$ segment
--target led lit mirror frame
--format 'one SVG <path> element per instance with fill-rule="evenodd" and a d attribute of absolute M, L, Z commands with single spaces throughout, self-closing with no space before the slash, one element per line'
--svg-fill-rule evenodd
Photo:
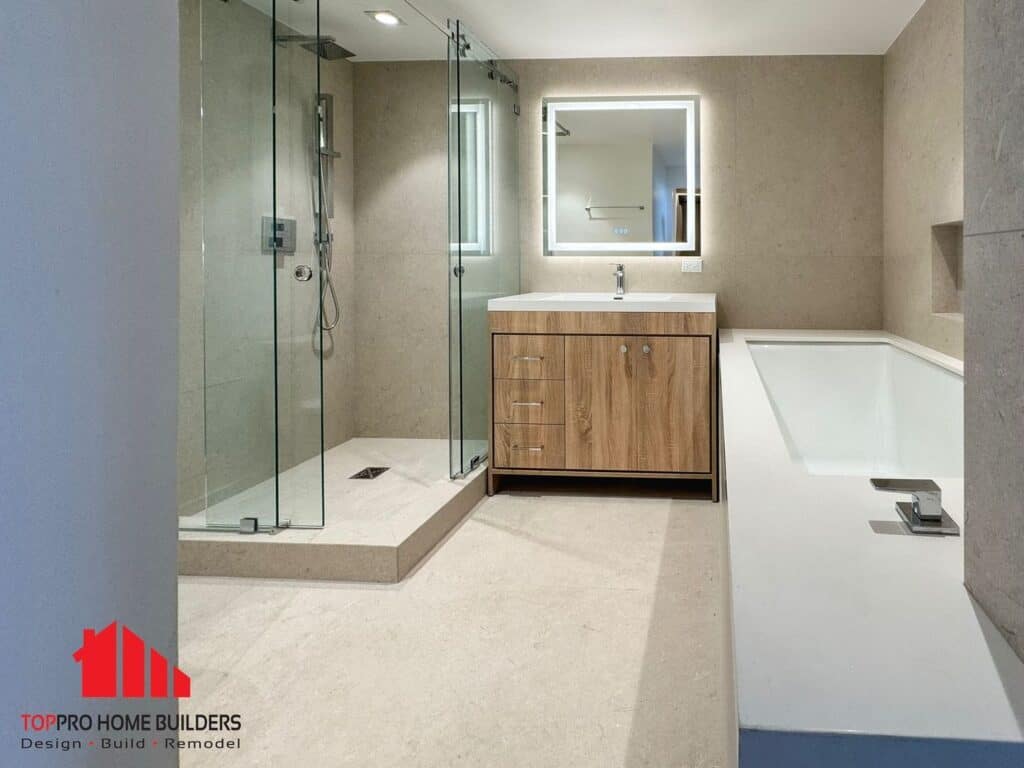
<path fill-rule="evenodd" d="M 694 254 L 698 251 L 696 214 L 697 204 L 696 180 L 699 157 L 699 96 L 679 97 L 626 97 L 590 99 L 552 99 L 544 101 L 545 167 L 545 250 L 548 255 L 617 252 L 677 252 Z M 686 240 L 658 242 L 559 242 L 557 235 L 557 126 L 559 113 L 578 111 L 606 111 L 610 110 L 632 111 L 645 110 L 675 110 L 681 112 L 686 131 Z"/>

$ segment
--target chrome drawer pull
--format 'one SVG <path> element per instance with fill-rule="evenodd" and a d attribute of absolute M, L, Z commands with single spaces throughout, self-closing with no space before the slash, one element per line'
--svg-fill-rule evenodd
<path fill-rule="evenodd" d="M 531 402 L 513 401 L 511 406 L 537 407 L 543 407 L 544 404 L 543 401 L 537 402 Z"/>
<path fill-rule="evenodd" d="M 513 358 L 514 360 L 529 361 L 541 361 L 545 358 L 542 356 L 514 356 Z"/>
<path fill-rule="evenodd" d="M 536 446 L 526 446 L 512 445 L 512 450 L 515 450 L 531 452 L 542 452 L 545 447 L 542 445 L 538 447 Z"/>

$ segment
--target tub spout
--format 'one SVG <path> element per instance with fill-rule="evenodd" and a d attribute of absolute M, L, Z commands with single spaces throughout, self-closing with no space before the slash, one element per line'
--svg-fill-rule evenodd
<path fill-rule="evenodd" d="M 912 502 L 900 501 L 895 504 L 897 512 L 913 533 L 926 533 L 950 535 L 959 535 L 959 525 L 943 510 L 941 502 L 941 488 L 931 479 L 921 479 L 871 478 L 871 485 L 878 491 L 911 494 Z"/>

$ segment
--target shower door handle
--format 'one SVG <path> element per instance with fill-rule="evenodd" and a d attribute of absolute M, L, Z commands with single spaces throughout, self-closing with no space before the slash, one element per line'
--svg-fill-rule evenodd
<path fill-rule="evenodd" d="M 294 270 L 294 275 L 295 279 L 301 282 L 309 281 L 311 279 L 313 272 L 312 268 L 308 265 L 297 265 Z"/>

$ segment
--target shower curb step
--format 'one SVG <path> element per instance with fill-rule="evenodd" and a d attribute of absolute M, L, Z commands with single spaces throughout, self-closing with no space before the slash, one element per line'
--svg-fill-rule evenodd
<path fill-rule="evenodd" d="M 232 533 L 181 533 L 178 544 L 178 575 L 214 576 L 366 582 L 371 583 L 397 583 L 407 576 L 485 496 L 486 477 L 481 468 L 473 472 L 459 490 L 400 542 L 394 545 L 368 544 L 350 544 L 342 542 L 288 541 L 286 531 L 274 536 L 247 537 L 243 539 Z"/>

